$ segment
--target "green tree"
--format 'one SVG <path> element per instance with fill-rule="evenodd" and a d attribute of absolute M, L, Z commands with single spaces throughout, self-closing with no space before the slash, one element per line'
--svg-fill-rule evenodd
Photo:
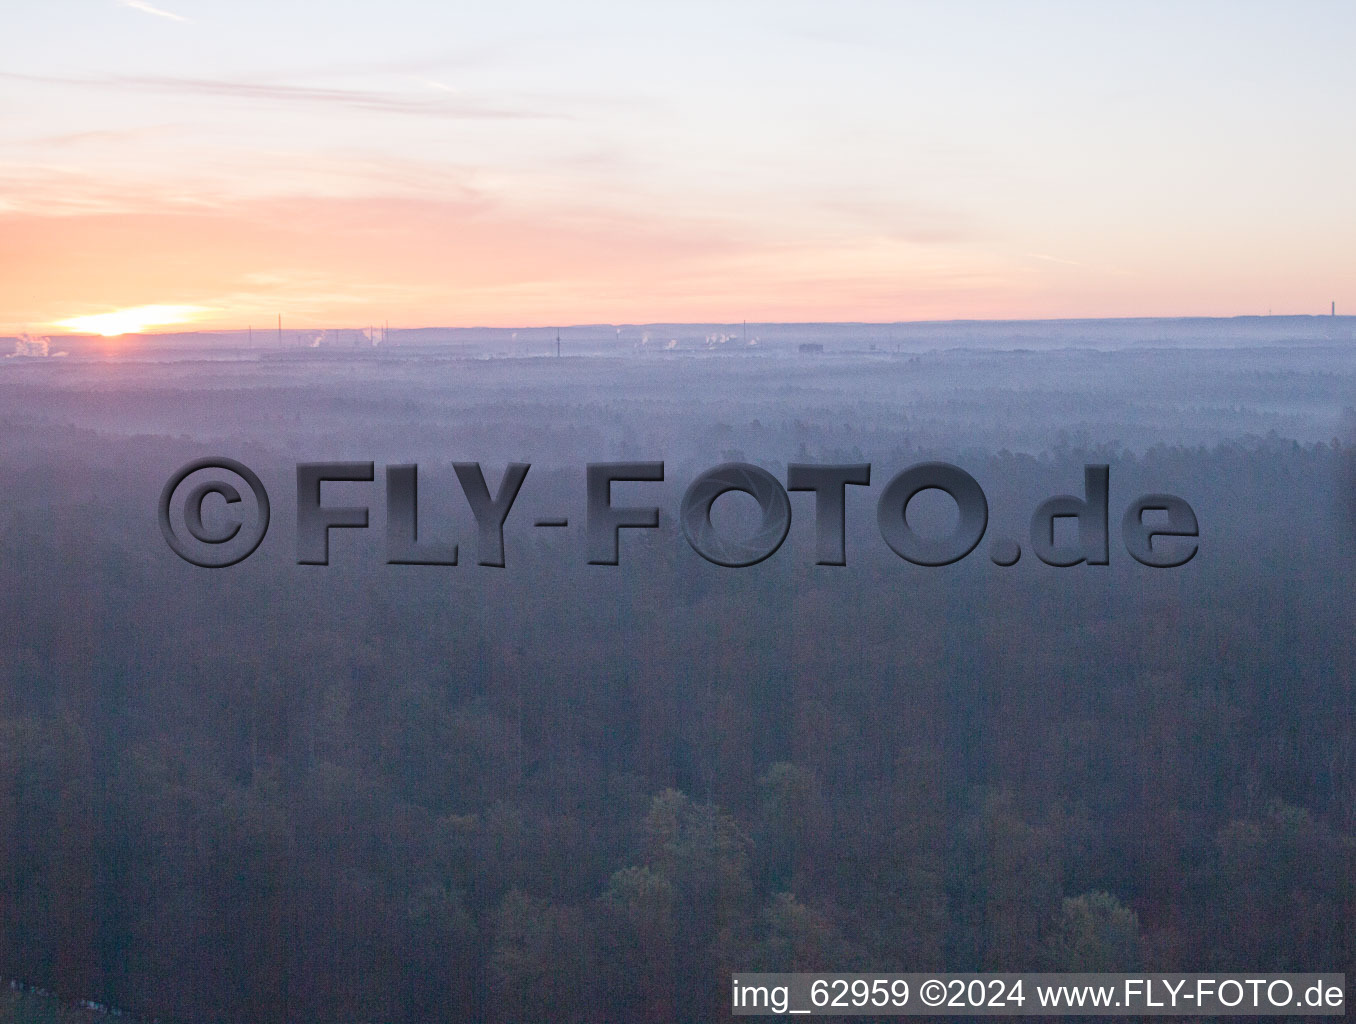
<path fill-rule="evenodd" d="M 1060 914 L 1048 944 L 1047 961 L 1051 970 L 1090 972 L 1122 972 L 1138 970 L 1143 965 L 1138 916 L 1133 909 L 1124 907 L 1113 895 L 1099 890 L 1063 899 Z"/>

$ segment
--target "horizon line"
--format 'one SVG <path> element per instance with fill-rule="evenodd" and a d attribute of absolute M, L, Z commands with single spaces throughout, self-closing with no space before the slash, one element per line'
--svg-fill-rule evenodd
<path fill-rule="evenodd" d="M 771 320 L 745 321 L 705 320 L 681 321 L 548 323 L 494 326 L 485 324 L 458 325 L 440 324 L 379 328 L 395 332 L 444 330 L 451 331 L 537 331 L 674 327 L 771 327 L 846 326 L 869 327 L 1027 324 L 1112 323 L 1152 322 L 1304 320 L 1331 321 L 1356 319 L 1356 314 L 1329 313 L 1205 314 L 1179 314 L 1135 316 L 973 317 L 901 320 Z M 257 328 L 247 325 L 242 327 L 132 332 L 107 336 L 92 332 L 64 332 L 55 336 L 70 339 L 93 338 L 123 338 L 234 334 L 247 334 Z M 303 327 L 282 327 L 283 332 L 360 331 L 372 329 L 375 325 L 328 326 L 308 325 Z M 256 329 L 262 337 L 276 334 L 276 326 L 261 326 Z M 33 335 L 38 332 L 27 330 L 4 336 Z"/>

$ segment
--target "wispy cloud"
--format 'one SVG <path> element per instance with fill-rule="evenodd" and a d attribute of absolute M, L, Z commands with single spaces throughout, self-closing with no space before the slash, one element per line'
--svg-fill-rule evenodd
<path fill-rule="evenodd" d="M 569 118 L 567 114 L 531 108 L 483 103 L 454 93 L 433 97 L 384 91 L 304 86 L 234 79 L 144 76 L 69 77 L 0 72 L 0 79 L 15 80 L 66 86 L 114 87 L 179 95 L 190 94 L 263 102 L 330 106 L 374 113 L 410 115 L 447 119 L 536 119 Z"/>
<path fill-rule="evenodd" d="M 1077 267 L 1084 267 L 1083 263 L 1078 261 L 1041 253 L 1029 253 L 1030 257 L 1039 260 Z"/>
<path fill-rule="evenodd" d="M 175 13 L 155 7 L 143 0 L 119 0 L 122 6 L 151 15 L 183 23 L 188 23 L 190 19 Z"/>
<path fill-rule="evenodd" d="M 433 79 L 413 78 L 414 81 L 427 88 L 454 95 L 461 95 L 461 90 L 438 80 Z"/>
<path fill-rule="evenodd" d="M 541 118 L 558 116 L 535 110 L 483 104 L 453 97 L 426 98 L 369 90 L 303 86 L 224 79 L 206 79 L 167 77 L 119 77 L 112 80 L 113 84 L 142 89 L 272 102 L 336 106 L 377 113 L 401 114 L 460 119 L 498 119 Z"/>
<path fill-rule="evenodd" d="M 49 148 L 62 149 L 90 145 L 129 143 L 182 130 L 182 126 L 170 123 L 123 129 L 103 129 L 44 135 L 20 140 L 15 140 L 13 144 L 36 148 Z"/>

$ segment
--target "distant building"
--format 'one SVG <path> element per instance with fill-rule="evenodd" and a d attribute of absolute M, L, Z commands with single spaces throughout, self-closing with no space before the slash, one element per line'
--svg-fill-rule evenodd
<path fill-rule="evenodd" d="M 824 346 L 820 343 L 801 343 L 798 347 L 800 354 L 818 354 L 824 352 Z"/>

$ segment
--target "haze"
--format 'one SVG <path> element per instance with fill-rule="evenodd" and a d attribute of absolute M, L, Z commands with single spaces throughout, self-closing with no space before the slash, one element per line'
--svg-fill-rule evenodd
<path fill-rule="evenodd" d="M 532 324 L 659 321 L 828 320 L 1315 313 L 1356 308 L 1350 112 L 1356 15 L 1343 4 L 850 4 L 628 5 L 326 3 L 83 0 L 7 10 L 8 61 L 0 83 L 0 330 L 49 332 L 61 321 L 146 306 L 189 308 L 183 321 L 205 328 L 269 325 L 282 312 L 297 326 Z"/>

